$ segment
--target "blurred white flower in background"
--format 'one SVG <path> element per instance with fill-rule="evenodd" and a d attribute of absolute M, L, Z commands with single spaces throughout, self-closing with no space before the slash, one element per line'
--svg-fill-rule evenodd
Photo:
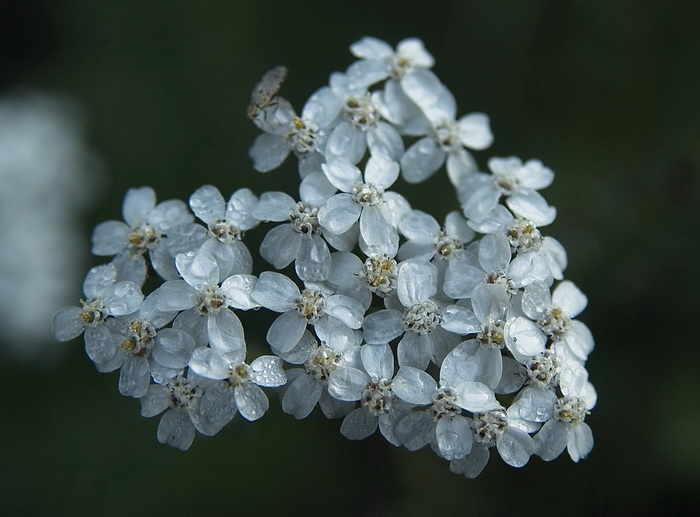
<path fill-rule="evenodd" d="M 79 107 L 72 101 L 60 96 L 32 91 L 21 91 L 0 97 L 0 321 L 0 350 L 5 354 L 32 361 L 53 358 L 62 350 L 52 338 L 50 320 L 56 309 L 75 299 L 75 288 L 80 285 L 82 267 L 86 251 L 84 231 L 80 226 L 80 217 L 92 198 L 101 169 L 100 162 L 85 142 Z"/>

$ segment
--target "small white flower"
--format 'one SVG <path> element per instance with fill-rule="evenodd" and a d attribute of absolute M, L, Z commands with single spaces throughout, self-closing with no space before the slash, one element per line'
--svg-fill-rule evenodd
<path fill-rule="evenodd" d="M 139 310 L 143 301 L 143 296 L 139 286 L 130 281 L 123 281 L 117 282 L 117 271 L 113 264 L 109 264 L 92 268 L 88 273 L 83 284 L 83 289 L 86 299 L 81 301 L 81 307 L 71 306 L 60 309 L 53 317 L 53 336 L 60 341 L 67 341 L 75 338 L 85 331 L 85 345 L 87 353 L 91 358 L 96 351 L 102 349 L 111 339 L 110 331 L 104 324 L 108 317 L 128 315 Z"/>
<path fill-rule="evenodd" d="M 353 77 L 347 74 L 336 73 L 331 76 L 330 87 L 335 95 L 343 101 L 340 120 L 329 134 L 323 153 L 328 161 L 341 160 L 356 164 L 361 160 L 367 150 L 373 155 L 382 154 L 393 160 L 399 160 L 404 151 L 403 140 L 394 126 L 382 120 L 380 108 L 379 92 L 371 93 Z"/>
<path fill-rule="evenodd" d="M 371 314 L 366 317 L 363 324 L 364 338 L 369 344 L 382 344 L 387 343 L 401 336 L 397 349 L 398 362 L 400 366 L 408 365 L 423 369 L 432 361 L 439 364 L 447 353 L 459 342 L 459 336 L 442 328 L 442 309 L 431 299 L 437 292 L 437 269 L 430 263 L 408 261 L 402 263 L 399 267 L 397 283 L 397 297 L 403 310 L 385 309 Z"/>
<path fill-rule="evenodd" d="M 556 343 L 562 343 L 579 361 L 585 361 L 595 346 L 591 332 L 585 324 L 573 319 L 584 310 L 587 304 L 587 297 L 570 281 L 563 281 L 558 284 L 550 295 L 549 287 L 542 283 L 533 283 L 524 290 L 522 301 L 522 309 L 525 315 L 535 322 L 544 336 Z"/>
<path fill-rule="evenodd" d="M 200 377 L 192 372 L 188 372 L 187 376 L 180 375 L 168 380 L 163 384 L 151 384 L 146 394 L 140 399 L 141 405 L 141 415 L 145 417 L 153 417 L 165 411 L 159 423 L 157 431 L 158 442 L 170 445 L 184 451 L 190 447 L 194 439 L 195 429 L 205 435 L 214 436 L 223 426 L 215 425 L 203 418 L 199 410 L 200 401 L 205 391 L 214 383 L 210 380 Z"/>
<path fill-rule="evenodd" d="M 359 401 L 361 405 L 346 416 L 341 426 L 341 432 L 347 439 L 360 440 L 372 435 L 378 427 L 385 438 L 394 445 L 401 445 L 394 433 L 394 428 L 397 422 L 411 410 L 412 405 L 397 399 L 391 390 L 394 371 L 394 357 L 389 345 L 364 345 L 360 350 L 362 369 L 344 365 L 330 372 L 328 392 L 335 398 L 346 401 Z"/>
<path fill-rule="evenodd" d="M 280 355 L 289 363 L 303 365 L 303 368 L 293 368 L 287 371 L 288 381 L 281 396 L 282 408 L 284 412 L 292 415 L 297 419 L 306 418 L 318 404 L 325 416 L 329 418 L 337 418 L 345 416 L 351 412 L 355 406 L 354 402 L 340 400 L 331 396 L 328 392 L 328 384 L 331 374 L 337 369 L 345 367 L 359 367 L 358 357 L 360 348 L 358 341 L 342 352 L 318 342 L 311 333 L 307 331 L 292 349 Z"/>
<path fill-rule="evenodd" d="M 508 158 L 491 158 L 488 163 L 493 174 L 476 173 L 469 176 L 460 188 L 460 199 L 465 216 L 478 222 L 487 218 L 496 206 L 501 197 L 505 197 L 505 203 L 515 214 L 531 220 L 539 226 L 544 226 L 553 222 L 556 216 L 556 209 L 549 206 L 545 200 L 537 191 L 550 185 L 555 174 L 538 160 L 530 160 L 524 164 L 517 156 Z"/>
<path fill-rule="evenodd" d="M 359 221 L 360 239 L 360 247 L 368 255 L 373 253 L 394 256 L 398 248 L 398 233 L 396 228 L 401 216 L 408 211 L 408 202 L 397 193 L 385 191 L 398 179 L 399 167 L 396 162 L 381 156 L 371 156 L 366 166 L 364 177 L 358 168 L 346 161 L 335 161 L 323 166 L 325 172 L 330 182 L 342 192 L 331 197 L 319 211 L 318 216 L 320 223 L 328 232 L 338 235 L 345 233 Z"/>
<path fill-rule="evenodd" d="M 275 353 L 283 353 L 292 349 L 302 337 L 308 325 L 313 325 L 318 335 L 331 346 L 343 347 L 347 343 L 353 341 L 355 330 L 360 328 L 365 309 L 356 299 L 340 294 L 324 295 L 321 291 L 314 289 L 305 289 L 301 292 L 294 282 L 282 274 L 271 272 L 262 272 L 251 295 L 258 304 L 273 311 L 282 313 L 271 325 L 267 333 L 267 341 Z"/>
<path fill-rule="evenodd" d="M 466 245 L 474 236 L 474 232 L 467 225 L 462 215 L 456 211 L 451 212 L 446 216 L 444 228 L 441 228 L 437 221 L 430 215 L 419 210 L 413 210 L 401 219 L 399 225 L 399 230 L 408 240 L 400 246 L 398 254 L 400 260 L 420 259 L 426 261 L 430 261 L 434 258 L 438 261 L 442 260 L 449 261 L 459 259 Z"/>
<path fill-rule="evenodd" d="M 296 272 L 301 280 L 316 282 L 326 280 L 330 272 L 331 264 L 330 252 L 324 239 L 318 218 L 318 206 L 312 203 L 297 202 L 290 196 L 281 192 L 266 192 L 261 195 L 259 202 L 252 214 L 260 220 L 273 221 L 288 221 L 288 223 L 276 227 L 269 231 L 263 240 L 260 249 L 261 256 L 279 270 L 294 262 Z"/>
<path fill-rule="evenodd" d="M 167 278 L 173 278 L 174 268 L 174 258 L 169 252 L 165 237 L 172 232 L 176 232 L 179 227 L 193 221 L 193 216 L 181 200 L 169 200 L 156 204 L 156 194 L 151 187 L 142 187 L 137 189 L 129 189 L 125 197 L 122 208 L 124 222 L 114 220 L 101 223 L 96 226 L 92 235 L 92 253 L 99 256 L 115 256 L 114 263 L 117 268 L 119 279 L 132 281 L 142 286 L 147 270 L 144 254 L 148 253 L 153 267 L 158 273 Z"/>
<path fill-rule="evenodd" d="M 527 464 L 531 455 L 535 453 L 536 447 L 532 438 L 524 431 L 515 426 L 509 414 L 501 408 L 483 413 L 475 414 L 471 424 L 475 434 L 475 443 L 470 454 L 462 458 L 451 461 L 450 468 L 452 472 L 462 474 L 471 479 L 479 475 L 488 461 L 490 455 L 489 449 L 494 446 L 505 463 L 511 466 L 519 468 Z"/>
<path fill-rule="evenodd" d="M 206 398 L 207 407 L 219 408 L 216 417 L 217 421 L 231 420 L 237 411 L 250 422 L 262 417 L 269 407 L 269 401 L 259 386 L 278 387 L 286 383 L 286 375 L 282 367 L 281 358 L 274 356 L 260 356 L 249 365 L 243 362 L 244 358 L 239 350 L 228 353 L 206 347 L 200 347 L 195 350 L 189 365 L 192 371 L 204 377 L 222 381 Z"/>
<path fill-rule="evenodd" d="M 150 295 L 155 297 L 157 308 L 162 311 L 185 311 L 177 318 L 191 329 L 191 333 L 196 336 L 201 332 L 197 329 L 203 327 L 208 343 L 213 347 L 225 352 L 230 352 L 241 349 L 245 350 L 245 339 L 242 324 L 230 307 L 246 310 L 258 307 L 248 295 L 255 285 L 255 278 L 250 275 L 234 275 L 228 278 L 220 285 L 218 281 L 220 276 L 218 263 L 212 255 L 201 251 L 177 255 L 176 263 L 183 280 L 166 281 Z"/>
<path fill-rule="evenodd" d="M 211 254 L 217 261 L 221 281 L 231 275 L 238 274 L 250 274 L 252 270 L 252 258 L 246 246 L 241 242 L 244 232 L 253 228 L 259 224 L 259 220 L 253 216 L 253 210 L 258 202 L 258 198 L 248 189 L 239 189 L 233 194 L 227 203 L 217 188 L 210 185 L 205 185 L 193 193 L 189 200 L 190 206 L 197 217 L 208 225 L 208 237 L 201 245 L 199 252 Z"/>
<path fill-rule="evenodd" d="M 431 127 L 428 134 L 411 145 L 401 158 L 401 169 L 403 178 L 410 183 L 418 183 L 424 181 L 430 177 L 447 161 L 447 170 L 451 181 L 457 188 L 461 188 L 463 184 L 470 175 L 478 170 L 475 160 L 465 148 L 476 150 L 482 150 L 488 148 L 494 139 L 490 129 L 488 116 L 482 113 L 471 113 L 455 121 L 454 117 L 431 120 Z"/>
<path fill-rule="evenodd" d="M 536 454 L 546 461 L 550 461 L 558 457 L 566 447 L 572 460 L 576 462 L 586 457 L 593 448 L 594 442 L 591 428 L 583 421 L 595 404 L 594 397 L 589 394 L 588 399 L 583 396 L 573 396 L 556 399 L 552 407 L 553 417 L 544 424 L 540 430 L 534 437 L 534 442 L 537 448 Z"/>
<path fill-rule="evenodd" d="M 87 350 L 99 372 L 109 372 L 120 368 L 119 389 L 122 395 L 139 398 L 146 393 L 151 377 L 157 382 L 163 382 L 167 379 L 181 373 L 188 362 L 195 345 L 194 339 L 187 333 L 179 329 L 169 328 L 162 328 L 173 320 L 175 312 L 164 313 L 156 308 L 154 296 L 148 296 L 139 311 L 128 316 L 115 318 L 108 326 L 112 335 L 110 340 L 96 342 Z"/>
<path fill-rule="evenodd" d="M 325 141 L 333 123 L 342 107 L 342 102 L 329 87 L 323 87 L 314 93 L 307 101 L 299 117 L 286 100 L 279 97 L 272 120 L 266 119 L 260 126 L 265 132 L 258 136 L 249 151 L 255 169 L 260 172 L 267 172 L 280 166 L 291 152 L 298 158 L 300 176 L 304 178 L 315 169 L 319 168 L 325 160 L 321 153 L 325 146 Z"/>

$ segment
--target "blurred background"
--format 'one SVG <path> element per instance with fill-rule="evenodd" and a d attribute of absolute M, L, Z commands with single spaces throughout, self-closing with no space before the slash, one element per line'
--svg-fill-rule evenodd
<path fill-rule="evenodd" d="M 699 305 L 694 282 L 700 248 L 700 3 L 693 1 L 517 0 L 300 2 L 266 0 L 227 2 L 53 0 L 5 0 L 0 3 L 0 129 L 1 255 L 1 375 L 4 395 L 0 428 L 0 504 L 4 515 L 54 514 L 135 515 L 186 514 L 427 515 L 664 515 L 700 508 L 700 382 L 697 338 L 692 327 Z M 77 304 L 85 271 L 102 260 L 88 255 L 90 230 L 100 221 L 121 218 L 121 203 L 127 188 L 150 184 L 161 199 L 186 198 L 203 183 L 214 184 L 227 196 L 240 187 L 296 193 L 296 165 L 291 161 L 264 176 L 254 172 L 246 152 L 259 131 L 244 117 L 251 89 L 264 71 L 280 63 L 291 69 L 282 94 L 299 110 L 310 94 L 353 61 L 347 47 L 366 34 L 394 44 L 406 37 L 419 36 L 436 59 L 435 72 L 456 97 L 460 115 L 479 110 L 490 115 L 495 144 L 475 156 L 483 168 L 489 156 L 537 157 L 556 172 L 555 183 L 543 193 L 558 210 L 558 220 L 545 231 L 563 243 L 569 254 L 568 276 L 589 296 L 589 306 L 580 318 L 593 330 L 597 347 L 586 364 L 600 400 L 588 420 L 597 442 L 590 457 L 575 465 L 565 454 L 548 465 L 535 457 L 524 469 L 512 469 L 495 456 L 476 481 L 449 473 L 448 464 L 427 450 L 413 453 L 391 447 L 378 436 L 357 444 L 339 435 L 339 421 L 326 421 L 317 411 L 299 422 L 282 413 L 274 397 L 266 417 L 252 424 L 238 418 L 215 438 L 198 437 L 186 454 L 156 442 L 157 419 L 140 418 L 138 401 L 119 396 L 116 374 L 99 375 L 83 352 L 82 339 L 58 345 L 50 337 L 50 315 L 63 305 Z M 7 167 L 13 138 L 27 127 L 17 113 L 48 115 L 52 129 L 33 144 L 59 167 L 43 173 Z M 420 187 L 397 184 L 413 204 L 441 218 L 454 201 L 444 176 Z M 265 329 L 249 329 L 249 340 L 263 340 Z M 448 194 L 424 199 L 425 189 Z M 61 137 L 69 141 L 50 155 Z"/>

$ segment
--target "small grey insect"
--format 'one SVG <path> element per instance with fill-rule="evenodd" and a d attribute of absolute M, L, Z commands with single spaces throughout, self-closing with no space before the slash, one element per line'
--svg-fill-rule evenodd
<path fill-rule="evenodd" d="M 247 111 L 247 115 L 250 120 L 256 119 L 265 108 L 275 104 L 277 95 L 288 73 L 288 69 L 284 66 L 280 65 L 272 68 L 265 73 L 262 78 L 256 85 L 251 94 L 251 101 Z"/>

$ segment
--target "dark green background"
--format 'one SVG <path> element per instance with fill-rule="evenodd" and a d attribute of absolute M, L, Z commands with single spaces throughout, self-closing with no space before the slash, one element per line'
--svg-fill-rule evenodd
<path fill-rule="evenodd" d="M 125 189 L 150 184 L 161 198 L 186 198 L 203 183 L 216 184 L 226 196 L 239 187 L 297 192 L 294 163 L 262 176 L 253 171 L 246 151 L 259 131 L 244 116 L 252 86 L 267 68 L 283 63 L 291 69 L 282 93 L 299 109 L 310 94 L 353 60 L 346 47 L 366 34 L 395 44 L 404 37 L 419 36 L 436 59 L 435 71 L 457 98 L 460 114 L 480 110 L 490 115 L 496 143 L 476 157 L 483 168 L 490 155 L 540 159 L 557 173 L 555 183 L 543 193 L 559 212 L 558 220 L 546 231 L 564 243 L 571 262 L 566 274 L 589 296 L 589 307 L 580 318 L 593 330 L 597 346 L 587 365 L 599 395 L 598 407 L 588 419 L 597 441 L 591 456 L 577 465 L 564 456 L 548 465 L 535 457 L 524 469 L 512 469 L 495 457 L 474 482 L 453 474 L 430 450 L 413 453 L 391 447 L 376 437 L 358 444 L 341 438 L 338 421 L 326 421 L 317 414 L 299 423 L 281 412 L 275 399 L 264 419 L 252 424 L 239 419 L 213 439 L 199 436 L 187 454 L 156 443 L 157 420 L 138 417 L 139 402 L 118 395 L 116 374 L 98 375 L 77 341 L 68 344 L 64 360 L 50 368 L 7 362 L 1 365 L 3 391 L 0 430 L 0 510 L 4 515 L 53 514 L 386 515 L 651 515 L 677 513 L 698 506 L 700 481 L 700 427 L 696 285 L 700 217 L 700 2 L 688 1 L 416 1 L 293 2 L 71 1 L 5 1 L 0 4 L 0 88 L 6 92 L 16 83 L 71 94 L 82 103 L 89 120 L 88 137 L 110 171 L 95 209 L 85 221 L 86 235 L 97 222 L 118 217 Z M 419 186 L 398 185 L 414 205 L 441 217 L 455 203 L 444 177 Z M 252 342 L 265 330 L 248 330 Z"/>

